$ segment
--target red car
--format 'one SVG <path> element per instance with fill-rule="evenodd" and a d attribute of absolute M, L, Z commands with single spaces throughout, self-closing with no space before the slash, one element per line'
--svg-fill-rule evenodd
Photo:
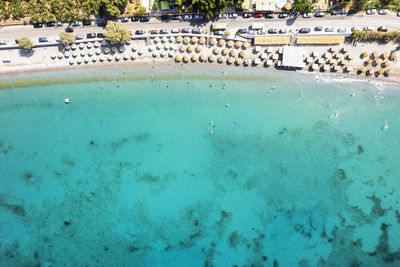
<path fill-rule="evenodd" d="M 153 30 L 152 29 L 151 34 L 158 34 L 158 30 Z"/>
<path fill-rule="evenodd" d="M 254 18 L 261 18 L 262 16 L 262 14 L 260 13 L 254 13 Z"/>

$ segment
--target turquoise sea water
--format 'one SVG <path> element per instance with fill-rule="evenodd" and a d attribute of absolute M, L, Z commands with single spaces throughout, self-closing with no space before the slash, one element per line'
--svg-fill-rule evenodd
<path fill-rule="evenodd" d="M 364 82 L 348 82 L 315 80 L 313 76 L 285 72 L 269 73 L 251 70 L 231 70 L 225 77 L 219 69 L 206 70 L 145 69 L 128 73 L 116 70 L 103 72 L 117 80 L 82 83 L 61 84 L 0 90 L 0 266 L 343 266 L 400 266 L 400 88 L 388 85 L 378 87 Z M 98 71 L 87 71 L 86 76 L 99 75 Z M 66 97 L 72 98 L 72 104 L 63 104 Z M 127 76 L 118 80 L 116 73 Z"/>

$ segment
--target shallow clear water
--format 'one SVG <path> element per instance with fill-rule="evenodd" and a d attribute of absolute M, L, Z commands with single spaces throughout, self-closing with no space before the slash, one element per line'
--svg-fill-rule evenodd
<path fill-rule="evenodd" d="M 37 264 L 44 266 L 244 266 L 400 266 L 400 141 L 400 89 L 392 86 L 377 89 L 373 84 L 329 82 L 299 74 L 231 71 L 224 77 L 218 69 L 210 70 L 211 75 L 202 70 L 179 70 L 177 75 L 168 76 L 174 69 L 144 69 L 139 80 L 132 70 L 128 78 L 114 81 L 62 84 L 0 90 L 0 266 L 31 266 Z M 64 105 L 65 97 L 72 98 L 72 104 Z M 114 71 L 105 74 L 115 77 Z M 385 120 L 390 128 L 385 131 Z M 99 74 L 89 71 L 86 75 Z"/>

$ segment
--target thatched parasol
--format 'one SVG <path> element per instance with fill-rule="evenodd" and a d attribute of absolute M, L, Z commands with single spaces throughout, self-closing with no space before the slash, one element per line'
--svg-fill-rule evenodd
<path fill-rule="evenodd" d="M 391 69 L 387 69 L 385 72 L 386 75 L 389 76 L 392 74 L 392 70 Z"/>
<path fill-rule="evenodd" d="M 80 49 L 83 49 L 85 47 L 83 43 L 80 43 L 79 46 Z"/>
<path fill-rule="evenodd" d="M 206 40 L 205 39 L 204 37 L 200 37 L 200 38 L 198 43 L 202 45 L 204 45 Z"/>
<path fill-rule="evenodd" d="M 382 63 L 382 59 L 378 58 L 375 59 L 375 64 L 378 65 L 380 65 Z"/>
<path fill-rule="evenodd" d="M 242 46 L 242 42 L 241 41 L 237 41 L 235 44 L 236 49 L 237 48 L 240 48 Z"/>
<path fill-rule="evenodd" d="M 192 61 L 195 62 L 198 60 L 198 56 L 195 54 L 193 54 L 191 58 Z"/>
<path fill-rule="evenodd" d="M 188 55 L 184 55 L 183 60 L 185 62 L 189 62 L 190 60 L 189 56 Z"/>
<path fill-rule="evenodd" d="M 71 49 L 74 50 L 78 47 L 77 46 L 75 43 L 71 45 Z"/>
<path fill-rule="evenodd" d="M 186 46 L 180 45 L 179 47 L 179 51 L 184 52 L 186 50 L 185 47 Z"/>
<path fill-rule="evenodd" d="M 242 48 L 245 49 L 249 48 L 251 45 L 249 42 L 245 42 L 244 44 L 243 42 Z"/>
<path fill-rule="evenodd" d="M 93 57 L 92 58 L 92 62 L 96 62 L 98 60 L 97 56 Z"/>
<path fill-rule="evenodd" d="M 203 54 L 200 55 L 200 59 L 202 62 L 206 61 L 206 56 Z"/>
<path fill-rule="evenodd" d="M 382 75 L 384 74 L 384 70 L 383 69 L 379 69 L 378 72 L 381 76 Z"/>
<path fill-rule="evenodd" d="M 94 47 L 97 48 L 100 46 L 100 43 L 97 41 L 94 42 Z"/>
<path fill-rule="evenodd" d="M 172 43 L 175 41 L 175 37 L 174 36 L 170 36 L 169 38 L 169 42 Z"/>
<path fill-rule="evenodd" d="M 92 43 L 90 41 L 87 45 L 88 50 L 89 49 L 92 48 Z"/>
<path fill-rule="evenodd" d="M 182 42 L 182 38 L 183 37 L 180 36 L 176 37 L 176 41 L 177 43 L 181 43 Z"/>
<path fill-rule="evenodd" d="M 108 61 L 112 61 L 113 59 L 114 58 L 110 55 L 108 55 L 107 58 Z"/>
<path fill-rule="evenodd" d="M 366 62 L 367 65 L 371 65 L 373 61 L 372 59 L 368 59 Z"/>
<path fill-rule="evenodd" d="M 185 37 L 184 37 L 183 41 L 185 44 L 189 44 L 191 39 L 187 36 Z"/>
<path fill-rule="evenodd" d="M 219 47 L 220 46 L 223 46 L 225 44 L 225 40 L 224 39 L 220 39 L 218 42 Z"/>
<path fill-rule="evenodd" d="M 384 52 L 381 56 L 384 60 L 385 59 L 389 58 L 389 53 L 388 52 Z"/>
<path fill-rule="evenodd" d="M 222 52 L 223 55 L 227 55 L 229 52 L 230 51 L 226 48 L 224 48 Z"/>
<path fill-rule="evenodd" d="M 215 45 L 217 42 L 216 37 L 215 39 L 214 37 L 210 39 L 210 43 L 211 45 Z"/>
<path fill-rule="evenodd" d="M 390 56 L 390 59 L 394 61 L 394 60 L 398 59 L 396 58 L 398 57 L 396 52 L 392 52 Z"/>
<path fill-rule="evenodd" d="M 362 55 L 363 59 L 364 58 L 368 57 L 368 53 L 367 52 L 363 52 Z"/>
<path fill-rule="evenodd" d="M 243 64 L 243 60 L 240 58 L 236 58 L 236 64 L 239 65 Z"/>
<path fill-rule="evenodd" d="M 386 61 L 382 63 L 383 67 L 387 67 L 390 66 L 391 62 L 390 64 L 390 61 Z"/>
<path fill-rule="evenodd" d="M 375 60 L 378 56 L 379 55 L 377 51 L 374 51 L 371 55 Z"/>
<path fill-rule="evenodd" d="M 213 52 L 216 56 L 217 55 L 220 53 L 220 49 L 218 47 L 214 47 Z"/>
<path fill-rule="evenodd" d="M 198 37 L 194 36 L 191 38 L 191 43 L 196 44 L 198 40 Z"/>
<path fill-rule="evenodd" d="M 177 62 L 181 62 L 182 58 L 183 57 L 179 54 L 177 54 L 175 58 L 176 63 Z"/>
<path fill-rule="evenodd" d="M 202 48 L 202 46 L 197 45 L 195 50 L 197 53 L 201 52 Z"/>
<path fill-rule="evenodd" d="M 237 56 L 236 52 L 232 49 L 230 52 L 230 54 L 232 57 L 236 57 Z"/>
<path fill-rule="evenodd" d="M 239 52 L 239 57 L 244 58 L 245 58 L 245 53 L 242 51 Z"/>
<path fill-rule="evenodd" d="M 245 59 L 244 61 L 244 65 L 249 66 L 251 65 L 251 60 L 249 59 Z"/>
<path fill-rule="evenodd" d="M 230 64 L 234 63 L 235 59 L 232 57 L 228 57 L 227 62 L 229 64 Z"/>
<path fill-rule="evenodd" d="M 193 52 L 194 48 L 192 45 L 190 45 L 187 47 L 187 51 L 190 53 Z"/>
<path fill-rule="evenodd" d="M 233 47 L 234 46 L 234 42 L 231 40 L 229 40 L 226 45 L 228 47 Z"/>
<path fill-rule="evenodd" d="M 375 73 L 375 69 L 373 68 L 368 69 L 367 71 L 369 75 L 373 75 Z"/>
<path fill-rule="evenodd" d="M 215 60 L 215 57 L 212 55 L 209 55 L 208 59 L 211 63 L 212 62 Z"/>
<path fill-rule="evenodd" d="M 363 73 L 366 73 L 367 69 L 364 67 L 363 67 L 359 70 Z"/>

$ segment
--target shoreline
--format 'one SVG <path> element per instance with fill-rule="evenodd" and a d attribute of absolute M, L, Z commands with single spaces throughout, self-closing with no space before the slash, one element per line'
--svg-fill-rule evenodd
<path fill-rule="evenodd" d="M 249 66 L 240 66 L 206 62 L 186 63 L 177 63 L 172 59 L 163 59 L 141 58 L 133 61 L 105 62 L 101 64 L 63 65 L 59 65 L 49 66 L 44 64 L 40 67 L 34 66 L 26 66 L 22 69 L 8 71 L 0 73 L 0 89 L 8 89 L 35 86 L 68 83 L 90 82 L 97 81 L 130 80 L 152 79 L 153 74 L 148 73 L 149 69 L 160 68 L 172 68 L 176 70 L 175 74 L 168 71 L 168 75 L 157 75 L 156 79 L 163 79 L 185 75 L 190 79 L 190 73 L 193 69 L 202 70 L 208 73 L 208 78 L 221 78 L 224 72 L 233 71 L 246 71 L 239 73 L 245 76 L 251 75 L 260 76 L 264 74 L 280 74 L 286 75 L 293 73 L 300 75 L 314 76 L 316 80 L 321 80 L 327 82 L 364 82 L 374 84 L 382 84 L 396 86 L 400 86 L 400 76 L 391 76 L 384 79 L 376 79 L 349 73 L 319 72 L 313 72 L 305 70 L 283 70 L 279 69 Z M 86 75 L 89 73 L 81 73 L 82 70 L 93 72 L 98 69 L 101 72 L 94 75 Z M 63 77 L 53 75 L 61 72 L 65 72 Z M 143 71 L 147 73 L 135 73 L 135 70 Z M 124 70 L 124 66 L 129 68 Z M 217 72 L 212 71 L 214 68 Z M 113 71 L 115 75 L 111 75 Z"/>

